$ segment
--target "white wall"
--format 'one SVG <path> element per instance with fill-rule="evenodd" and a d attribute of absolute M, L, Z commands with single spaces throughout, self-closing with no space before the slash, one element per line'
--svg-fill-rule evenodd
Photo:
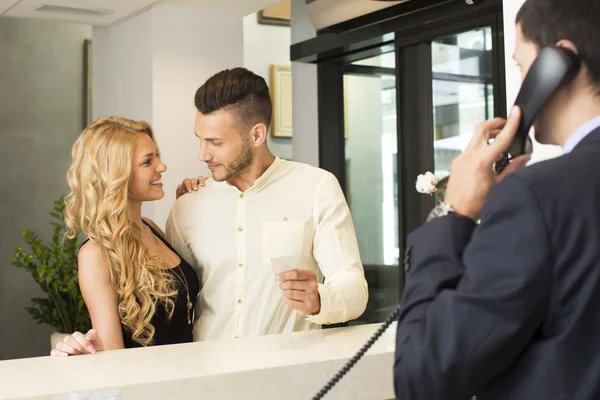
<path fill-rule="evenodd" d="M 209 13 L 193 9 L 185 11 L 177 7 L 167 5 L 153 8 L 154 31 L 153 50 L 153 105 L 154 127 L 161 151 L 169 169 L 163 180 L 166 196 L 161 202 L 150 203 L 154 210 L 146 209 L 146 215 L 153 215 L 159 225 L 163 227 L 175 198 L 175 188 L 184 178 L 201 175 L 208 176 L 209 172 L 205 164 L 199 161 L 199 142 L 194 133 L 194 121 L 195 115 L 194 96 L 197 89 L 211 76 L 223 69 L 241 66 L 243 61 L 243 49 L 242 42 L 243 32 L 241 17 L 227 13 Z"/>
<path fill-rule="evenodd" d="M 94 119 L 104 116 L 114 115 L 139 120 L 144 120 L 152 125 L 152 33 L 153 25 L 151 12 L 144 12 L 129 19 L 123 23 L 118 23 L 110 28 L 92 27 L 92 114 Z"/>
<path fill-rule="evenodd" d="M 506 95 L 507 93 L 507 109 L 511 108 L 519 91 L 521 82 L 521 74 L 512 57 L 515 49 L 515 19 L 518 12 L 525 0 L 503 0 L 504 33 L 505 47 Z M 534 140 L 534 145 L 531 163 L 558 156 L 562 154 L 562 150 L 559 146 L 541 145 Z"/>
<path fill-rule="evenodd" d="M 195 108 L 194 103 L 194 93 L 209 77 L 221 70 L 243 65 L 243 32 L 242 17 L 233 13 L 207 12 L 195 8 L 174 6 L 167 3 L 162 3 L 138 15 L 110 27 L 93 29 L 93 88 L 93 113 L 95 117 L 103 115 L 119 115 L 130 118 L 146 120 L 153 125 L 163 158 L 169 169 L 162 177 L 166 195 L 164 199 L 157 202 L 145 203 L 143 214 L 156 221 L 159 226 L 164 226 L 174 200 L 176 187 L 184 178 L 208 174 L 207 167 L 198 160 L 199 144 L 193 133 Z"/>
<path fill-rule="evenodd" d="M 263 77 L 270 87 L 270 64 L 290 65 L 290 57 L 291 31 L 290 27 L 258 24 L 256 12 L 243 17 L 243 66 L 253 72 Z M 273 137 L 269 134 L 267 141 L 269 147 L 274 154 L 282 158 L 293 159 L 292 144 L 292 139 Z"/>

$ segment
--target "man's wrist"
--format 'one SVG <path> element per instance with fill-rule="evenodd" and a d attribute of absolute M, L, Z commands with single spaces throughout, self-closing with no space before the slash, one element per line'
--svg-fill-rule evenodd
<path fill-rule="evenodd" d="M 470 219 L 471 221 L 475 222 L 479 219 L 478 215 L 474 215 L 470 212 L 460 207 L 454 207 L 453 210 L 453 214 L 462 218 Z"/>
<path fill-rule="evenodd" d="M 430 212 L 427 218 L 427 222 L 435 218 L 446 216 L 451 214 L 455 212 L 453 207 L 450 204 L 443 202 L 442 203 L 433 208 Z"/>
<path fill-rule="evenodd" d="M 428 216 L 427 221 L 429 221 L 435 218 L 450 215 L 454 215 L 462 218 L 466 218 L 476 222 L 478 218 L 474 218 L 465 213 L 456 210 L 450 203 L 443 202 L 432 209 Z"/>
<path fill-rule="evenodd" d="M 317 305 L 316 309 L 311 312 L 311 315 L 317 315 L 320 313 L 321 309 L 321 299 L 320 294 L 321 293 L 317 292 Z"/>

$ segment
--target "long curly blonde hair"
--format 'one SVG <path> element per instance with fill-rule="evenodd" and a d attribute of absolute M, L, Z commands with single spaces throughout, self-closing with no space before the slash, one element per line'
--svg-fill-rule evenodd
<path fill-rule="evenodd" d="M 95 121 L 85 129 L 75 142 L 72 149 L 72 164 L 67 173 L 67 180 L 71 191 L 66 198 L 65 221 L 68 228 L 68 236 L 73 237 L 80 232 L 101 246 L 108 261 L 110 276 L 118 296 L 118 308 L 122 324 L 136 342 L 144 346 L 152 344 L 155 330 L 151 323 L 159 302 L 163 304 L 170 319 L 174 308 L 173 298 L 177 293 L 173 276 L 165 269 L 160 267 L 160 259 L 150 254 L 148 248 L 142 243 L 142 231 L 132 217 L 128 205 L 130 180 L 134 152 L 139 135 L 146 134 L 155 141 L 152 129 L 147 123 L 134 121 L 118 117 L 104 117 Z"/>

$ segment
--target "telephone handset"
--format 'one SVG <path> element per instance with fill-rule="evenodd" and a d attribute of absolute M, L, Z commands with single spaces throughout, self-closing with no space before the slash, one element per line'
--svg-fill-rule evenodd
<path fill-rule="evenodd" d="M 529 135 L 529 131 L 535 120 L 540 110 L 548 100 L 561 86 L 569 83 L 579 70 L 580 60 L 576 54 L 566 48 L 554 46 L 550 46 L 542 49 L 529 70 L 514 104 L 521 108 L 521 120 L 517 131 L 510 147 L 494 165 L 494 171 L 499 174 L 508 164 L 511 159 L 523 154 L 530 154 L 532 150 L 532 143 Z"/>

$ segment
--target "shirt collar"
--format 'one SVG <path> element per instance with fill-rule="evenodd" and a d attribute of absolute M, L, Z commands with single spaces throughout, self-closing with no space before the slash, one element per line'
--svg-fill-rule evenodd
<path fill-rule="evenodd" d="M 283 162 L 279 157 L 275 156 L 274 160 L 272 163 L 262 175 L 256 179 L 253 185 L 244 192 L 247 194 L 259 190 L 266 185 L 269 181 L 269 177 L 272 176 L 275 171 L 281 166 Z M 228 182 L 225 183 L 232 188 L 241 193 L 239 189 Z"/>
<path fill-rule="evenodd" d="M 575 130 L 572 134 L 567 140 L 563 146 L 563 151 L 565 154 L 570 152 L 590 133 L 600 126 L 600 116 L 598 116 L 588 121 Z"/>
<path fill-rule="evenodd" d="M 269 182 L 268 181 L 268 180 L 271 175 L 277 170 L 280 165 L 282 161 L 279 157 L 275 156 L 274 160 L 272 163 L 262 175 L 256 180 L 254 184 L 250 189 L 254 189 L 255 190 L 260 188 Z"/>

